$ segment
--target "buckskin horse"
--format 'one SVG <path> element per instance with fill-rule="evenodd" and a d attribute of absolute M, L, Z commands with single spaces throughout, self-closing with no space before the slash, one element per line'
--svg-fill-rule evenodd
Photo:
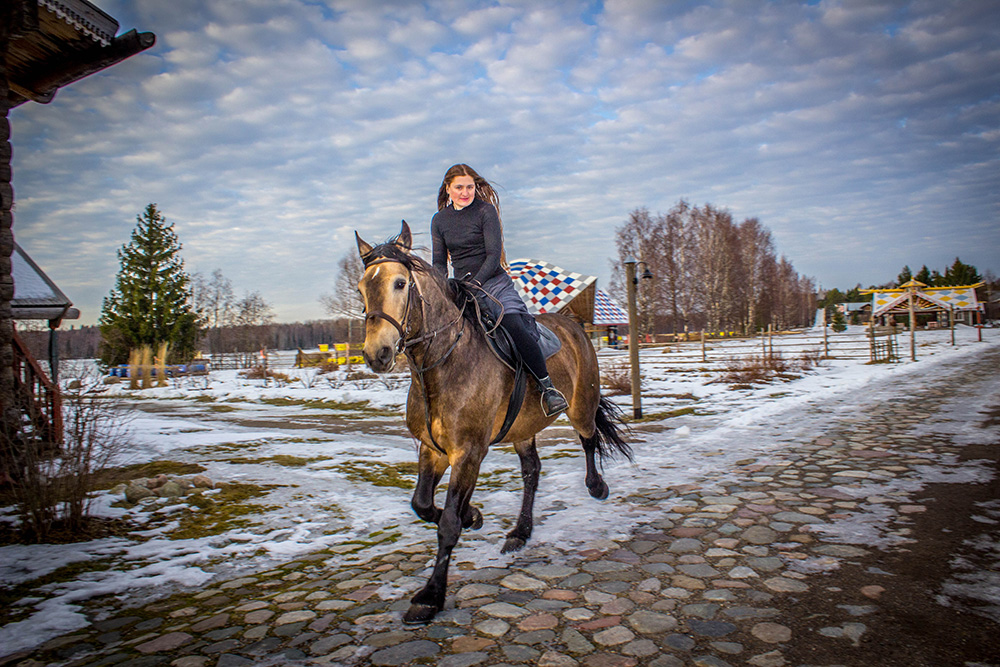
<path fill-rule="evenodd" d="M 428 263 L 411 253 L 411 231 L 404 220 L 399 235 L 375 247 L 355 236 L 365 270 L 358 286 L 366 312 L 363 357 L 375 373 L 391 371 L 399 354 L 405 354 L 412 374 L 405 415 L 408 429 L 419 442 L 418 477 L 410 505 L 420 518 L 438 525 L 438 548 L 434 569 L 425 586 L 415 594 L 403 619 L 408 624 L 428 623 L 444 606 L 450 557 L 463 528 L 479 529 L 483 520 L 480 510 L 470 503 L 483 458 L 504 427 L 509 429 L 500 441 L 512 443 L 520 461 L 524 486 L 521 510 L 515 526 L 506 536 L 503 554 L 521 549 L 532 533 L 532 512 L 541 466 L 534 435 L 557 419 L 543 414 L 538 393 L 532 382 L 512 423 L 504 417 L 516 374 L 496 357 L 471 308 L 457 305 L 455 287 Z M 624 438 L 620 409 L 601 395 L 597 355 L 581 326 L 565 316 L 544 313 L 536 318 L 559 337 L 561 348 L 547 361 L 552 381 L 568 399 L 567 417 L 578 434 L 587 460 L 585 482 L 591 496 L 603 500 L 610 492 L 596 464 L 616 455 L 632 460 L 632 450 Z M 435 490 L 450 465 L 452 471 L 443 508 L 435 506 Z"/>

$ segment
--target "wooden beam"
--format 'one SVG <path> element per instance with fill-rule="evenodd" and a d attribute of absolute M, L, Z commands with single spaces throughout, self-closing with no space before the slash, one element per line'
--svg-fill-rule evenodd
<path fill-rule="evenodd" d="M 135 29 L 116 37 L 110 46 L 104 47 L 97 45 L 75 52 L 55 62 L 42 63 L 32 71 L 24 73 L 20 80 L 11 82 L 9 99 L 11 109 L 29 100 L 47 102 L 53 99 L 58 89 L 92 74 L 112 66 L 138 53 L 155 45 L 155 35 L 150 32 L 139 33 Z"/>

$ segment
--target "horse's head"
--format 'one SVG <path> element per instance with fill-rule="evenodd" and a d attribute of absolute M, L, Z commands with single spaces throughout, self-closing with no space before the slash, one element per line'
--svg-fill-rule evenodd
<path fill-rule="evenodd" d="M 365 308 L 366 318 L 363 356 L 367 364 L 374 372 L 381 373 L 391 370 L 398 354 L 402 351 L 405 337 L 409 331 L 411 316 L 419 316 L 419 298 L 413 276 L 413 259 L 410 255 L 412 236 L 407 223 L 403 221 L 400 233 L 390 241 L 376 246 L 369 245 L 356 233 L 357 246 L 365 269 L 358 286 Z"/>

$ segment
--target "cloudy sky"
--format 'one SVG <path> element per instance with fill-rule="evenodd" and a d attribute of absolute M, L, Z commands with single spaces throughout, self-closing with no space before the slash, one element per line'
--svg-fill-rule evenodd
<path fill-rule="evenodd" d="M 154 48 L 64 89 L 47 105 L 28 103 L 12 110 L 16 239 L 83 311 L 82 323 L 94 323 L 118 268 L 116 255 L 146 204 L 155 202 L 181 237 L 186 268 L 208 274 L 220 268 L 240 293 L 258 289 L 283 321 L 321 318 L 318 294 L 331 289 L 338 259 L 354 249 L 354 229 L 369 241 L 387 238 L 407 219 L 425 245 L 438 185 L 450 164 L 466 161 L 497 185 L 501 195 L 508 256 L 540 258 L 608 282 L 616 228 L 638 206 L 665 213 L 680 199 L 729 209 L 737 219 L 757 216 L 798 271 L 827 288 L 892 280 L 904 264 L 942 270 L 956 258 L 1000 273 L 1000 3 L 993 0 L 765 2 L 568 1 L 174 0 L 95 0 L 127 30 L 151 31 L 158 37 Z"/>

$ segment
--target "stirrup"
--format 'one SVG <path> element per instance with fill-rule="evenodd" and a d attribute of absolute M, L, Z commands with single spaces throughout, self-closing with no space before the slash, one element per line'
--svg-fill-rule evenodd
<path fill-rule="evenodd" d="M 563 394 L 553 386 L 550 380 L 544 383 L 540 382 L 541 396 L 540 398 L 542 411 L 546 417 L 551 417 L 559 414 L 568 409 L 568 404 Z"/>

